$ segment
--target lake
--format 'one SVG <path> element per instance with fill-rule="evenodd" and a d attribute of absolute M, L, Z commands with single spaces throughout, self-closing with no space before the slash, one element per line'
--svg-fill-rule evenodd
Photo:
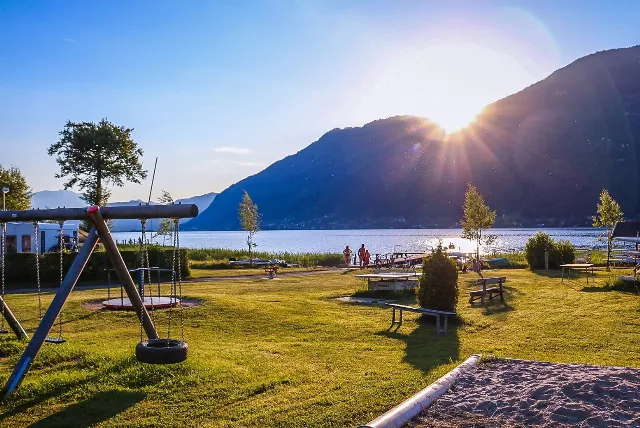
<path fill-rule="evenodd" d="M 311 252 L 330 253 L 341 252 L 347 244 L 354 250 L 364 243 L 372 254 L 399 251 L 422 251 L 431 249 L 440 241 L 446 246 L 452 243 L 461 251 L 472 251 L 475 247 L 471 241 L 460 239 L 461 229 L 382 229 L 378 230 L 287 230 L 261 231 L 255 237 L 256 251 L 307 253 Z M 602 247 L 604 243 L 595 239 L 603 230 L 587 228 L 527 229 L 523 227 L 512 229 L 495 229 L 490 232 L 498 236 L 493 246 L 483 249 L 485 253 L 494 251 L 505 252 L 522 251 L 528 239 L 539 230 L 543 230 L 557 240 L 567 240 L 578 247 Z M 239 231 L 187 231 L 180 233 L 181 246 L 188 248 L 215 248 L 246 249 L 246 233 Z M 119 242 L 130 239 L 137 240 L 141 234 L 134 232 L 114 232 L 114 236 Z M 162 238 L 154 240 L 162 244 Z"/>

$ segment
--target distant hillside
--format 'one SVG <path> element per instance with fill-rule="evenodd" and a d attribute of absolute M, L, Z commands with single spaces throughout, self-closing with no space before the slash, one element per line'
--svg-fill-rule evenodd
<path fill-rule="evenodd" d="M 54 191 L 46 190 L 33 193 L 32 198 L 32 208 L 80 207 L 88 205 L 81 199 L 79 194 L 68 190 L 60 190 Z M 176 200 L 177 203 L 192 204 L 196 204 L 201 212 L 207 208 L 217 195 L 214 191 L 206 194 L 183 199 Z M 140 230 L 140 221 L 135 219 L 130 220 L 114 220 L 112 226 L 112 231 L 116 232 L 121 231 L 136 231 Z M 138 205 L 145 202 L 141 200 L 134 200 L 125 202 L 115 202 L 109 203 L 109 206 L 121 206 Z M 147 226 L 149 230 L 156 230 L 159 220 L 150 220 Z M 179 223 L 183 224 L 191 219 L 181 219 Z"/>
<path fill-rule="evenodd" d="M 420 118 L 407 116 L 375 121 L 362 127 L 331 130 L 308 147 L 223 191 L 204 212 L 184 226 L 189 229 L 238 230 L 237 207 L 244 189 L 248 191 L 263 213 L 263 228 L 332 228 L 447 227 L 456 225 L 462 213 L 461 206 L 466 183 L 472 182 L 500 214 L 498 225 L 589 225 L 601 189 L 608 188 L 630 218 L 640 214 L 640 47 L 601 52 L 582 58 L 522 91 L 488 106 L 473 125 L 462 133 L 447 137 L 436 125 Z"/>

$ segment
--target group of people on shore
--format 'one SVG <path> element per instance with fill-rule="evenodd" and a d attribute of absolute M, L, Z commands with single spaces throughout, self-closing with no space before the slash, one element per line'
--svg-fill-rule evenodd
<path fill-rule="evenodd" d="M 365 248 L 365 244 L 362 244 L 360 248 L 359 248 L 357 252 L 357 256 L 353 256 L 353 265 L 357 265 L 358 258 L 359 260 L 359 265 L 361 269 L 368 267 L 370 263 L 370 255 L 369 250 Z M 349 246 L 347 245 L 343 252 L 344 257 L 345 265 L 350 266 L 351 264 L 351 258 L 353 253 Z"/>

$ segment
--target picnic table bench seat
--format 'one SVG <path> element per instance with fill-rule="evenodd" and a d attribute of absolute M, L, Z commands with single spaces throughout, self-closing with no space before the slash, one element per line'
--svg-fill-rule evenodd
<path fill-rule="evenodd" d="M 413 312 L 436 317 L 436 331 L 438 335 L 447 332 L 447 320 L 449 315 L 457 315 L 453 312 L 443 311 L 432 309 L 409 306 L 391 303 L 386 303 L 384 304 L 392 309 L 392 322 L 391 327 L 397 324 L 398 328 L 402 325 L 403 320 L 402 313 L 404 311 Z M 396 321 L 396 310 L 400 311 L 398 321 Z M 441 318 L 443 318 L 443 323 L 440 322 Z"/>

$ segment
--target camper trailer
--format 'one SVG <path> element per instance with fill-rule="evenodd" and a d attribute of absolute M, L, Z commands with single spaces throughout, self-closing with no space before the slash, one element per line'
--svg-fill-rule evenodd
<path fill-rule="evenodd" d="M 22 252 L 37 252 L 40 254 L 47 252 L 52 252 L 59 251 L 59 244 L 60 226 L 56 223 L 38 223 L 39 232 L 38 241 L 38 248 L 36 248 L 35 235 L 35 226 L 31 223 L 10 223 L 6 223 L 6 250 L 8 254 Z M 78 234 L 78 226 L 75 224 L 64 224 L 62 236 L 64 249 L 71 251 L 77 250 Z"/>

